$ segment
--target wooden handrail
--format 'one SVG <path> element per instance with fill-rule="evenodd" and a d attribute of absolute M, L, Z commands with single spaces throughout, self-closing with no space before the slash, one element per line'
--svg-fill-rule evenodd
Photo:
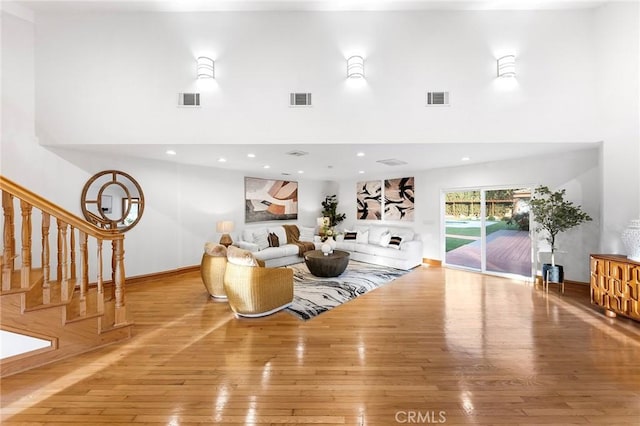
<path fill-rule="evenodd" d="M 115 230 L 105 230 L 97 227 L 59 206 L 30 191 L 7 178 L 0 175 L 0 190 L 4 191 L 36 207 L 42 211 L 62 220 L 69 225 L 94 237 L 104 240 L 124 240 L 124 235 Z"/>
<path fill-rule="evenodd" d="M 14 259 L 16 255 L 14 232 L 14 199 L 19 200 L 21 232 L 20 269 L 20 290 L 29 291 L 32 284 L 32 208 L 42 211 L 42 222 L 40 226 L 42 233 L 42 266 L 39 286 L 42 296 L 42 303 L 46 304 L 52 301 L 50 276 L 51 270 L 51 251 L 49 245 L 49 232 L 51 217 L 55 219 L 57 232 L 54 237 L 56 242 L 56 281 L 60 292 L 59 301 L 68 302 L 74 297 L 74 291 L 78 289 L 79 313 L 81 317 L 87 315 L 89 272 L 89 253 L 88 248 L 89 238 L 95 239 L 97 244 L 97 274 L 98 288 L 97 311 L 103 314 L 105 308 L 102 263 L 102 241 L 111 241 L 111 276 L 114 284 L 110 307 L 115 326 L 126 325 L 124 245 L 124 235 L 116 230 L 102 229 L 38 195 L 1 175 L 0 188 L 2 192 L 2 206 L 4 218 L 3 240 L 5 245 L 0 262 L 1 288 L 4 293 L 17 289 L 13 286 Z M 76 252 L 79 256 L 80 278 L 76 276 L 77 265 Z"/>

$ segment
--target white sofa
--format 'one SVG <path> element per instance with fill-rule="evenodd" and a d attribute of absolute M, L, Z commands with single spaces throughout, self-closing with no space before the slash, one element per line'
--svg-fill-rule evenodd
<path fill-rule="evenodd" d="M 422 264 L 423 247 L 420 235 L 415 233 L 411 228 L 377 225 L 358 225 L 346 228 L 336 239 L 336 249 L 350 252 L 350 258 L 353 260 L 407 270 L 411 269 Z M 268 226 L 251 226 L 244 229 L 236 242 L 240 248 L 251 251 L 256 258 L 264 261 L 266 267 L 278 267 L 302 262 L 303 258 L 298 255 L 298 247 L 287 242 L 285 230 L 281 225 L 270 225 Z M 315 242 L 315 248 L 320 249 L 322 243 L 318 241 L 319 237 L 314 236 L 315 228 L 299 226 L 300 234 L 300 241 Z M 268 247 L 268 243 L 264 239 L 271 232 L 278 236 L 280 247 Z M 344 232 L 350 230 L 357 232 L 357 240 L 345 240 Z M 393 244 L 389 245 L 387 240 L 394 236 L 401 238 L 395 249 Z"/>
<path fill-rule="evenodd" d="M 420 235 L 416 233 L 410 228 L 376 224 L 374 225 L 356 225 L 351 228 L 347 227 L 336 239 L 336 249 L 350 252 L 350 259 L 358 261 L 387 266 L 399 269 L 408 270 L 423 264 L 423 246 Z M 356 240 L 344 240 L 347 231 L 357 232 Z M 389 237 L 396 237 L 393 243 L 389 244 Z"/>
<path fill-rule="evenodd" d="M 266 267 L 275 267 L 288 265 L 302 262 L 304 259 L 298 255 L 299 251 L 298 246 L 287 243 L 285 228 L 281 225 L 270 225 L 268 226 L 251 226 L 244 229 L 236 243 L 240 248 L 251 251 L 255 258 L 264 261 Z M 313 242 L 315 228 L 299 226 L 300 234 L 299 241 Z M 275 233 L 278 237 L 279 243 L 279 247 L 269 247 L 267 242 L 264 241 L 266 231 L 267 237 L 269 233 Z M 316 248 L 320 247 L 316 243 Z"/>

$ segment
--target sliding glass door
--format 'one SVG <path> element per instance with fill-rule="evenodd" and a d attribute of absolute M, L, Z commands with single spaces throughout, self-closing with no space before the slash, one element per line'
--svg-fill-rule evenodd
<path fill-rule="evenodd" d="M 481 239 L 481 190 L 470 190 L 468 191 L 454 191 L 445 193 L 445 221 L 444 225 L 445 231 L 445 264 L 478 270 L 482 270 Z"/>
<path fill-rule="evenodd" d="M 512 275 L 531 277 L 532 271 L 532 250 L 529 229 L 529 203 L 531 192 L 529 188 L 484 189 L 479 188 L 465 191 L 445 191 L 444 196 L 444 257 L 446 265 L 504 275 Z"/>

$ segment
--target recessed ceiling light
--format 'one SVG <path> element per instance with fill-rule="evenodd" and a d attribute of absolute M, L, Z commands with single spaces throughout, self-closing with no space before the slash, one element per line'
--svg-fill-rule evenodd
<path fill-rule="evenodd" d="M 360 174 L 364 174 L 365 172 L 362 170 L 361 169 L 358 173 Z"/>
<path fill-rule="evenodd" d="M 469 161 L 470 159 L 470 157 L 464 156 L 466 157 L 462 157 L 461 160 L 462 161 Z"/>
<path fill-rule="evenodd" d="M 298 170 L 299 175 L 300 174 L 303 174 L 305 172 L 302 170 Z"/>
<path fill-rule="evenodd" d="M 362 157 L 365 156 L 365 153 L 363 152 L 359 152 L 356 154 L 358 157 Z"/>
<path fill-rule="evenodd" d="M 219 162 L 223 163 L 227 161 L 227 160 L 226 158 L 222 158 L 222 157 L 218 159 L 218 163 Z"/>
<path fill-rule="evenodd" d="M 248 153 L 250 154 L 247 154 L 247 157 L 251 158 L 255 158 L 256 156 L 256 155 L 252 153 Z"/>
<path fill-rule="evenodd" d="M 165 153 L 168 155 L 176 155 L 177 153 L 176 151 L 172 150 L 167 150 Z"/>
<path fill-rule="evenodd" d="M 270 167 L 270 165 L 264 165 L 263 168 L 265 169 L 269 169 Z"/>

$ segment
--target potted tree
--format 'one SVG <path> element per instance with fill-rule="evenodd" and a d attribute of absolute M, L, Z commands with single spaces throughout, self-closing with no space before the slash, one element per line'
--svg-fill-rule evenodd
<path fill-rule="evenodd" d="M 588 214 L 581 210 L 581 206 L 576 206 L 572 202 L 565 200 L 565 189 L 553 192 L 546 186 L 539 186 L 534 190 L 534 195 L 530 202 L 530 208 L 537 226 L 536 231 L 546 233 L 546 241 L 550 244 L 551 252 L 551 264 L 543 264 L 542 274 L 544 281 L 548 270 L 549 276 L 549 281 L 556 282 L 563 282 L 564 278 L 564 274 L 562 265 L 555 265 L 555 253 L 557 249 L 557 235 L 592 219 Z"/>
<path fill-rule="evenodd" d="M 322 213 L 323 216 L 329 218 L 329 222 L 328 227 L 332 228 L 336 226 L 346 218 L 346 214 L 342 213 L 337 213 L 337 209 L 338 203 L 336 195 L 332 195 L 325 197 L 325 200 L 321 203 L 323 208 Z"/>
<path fill-rule="evenodd" d="M 325 197 L 325 200 L 321 203 L 323 208 L 322 213 L 324 221 L 320 233 L 322 241 L 331 240 L 328 242 L 334 241 L 335 233 L 334 227 L 345 219 L 346 214 L 342 213 L 337 213 L 337 209 L 338 203 L 336 195 L 332 195 Z"/>

